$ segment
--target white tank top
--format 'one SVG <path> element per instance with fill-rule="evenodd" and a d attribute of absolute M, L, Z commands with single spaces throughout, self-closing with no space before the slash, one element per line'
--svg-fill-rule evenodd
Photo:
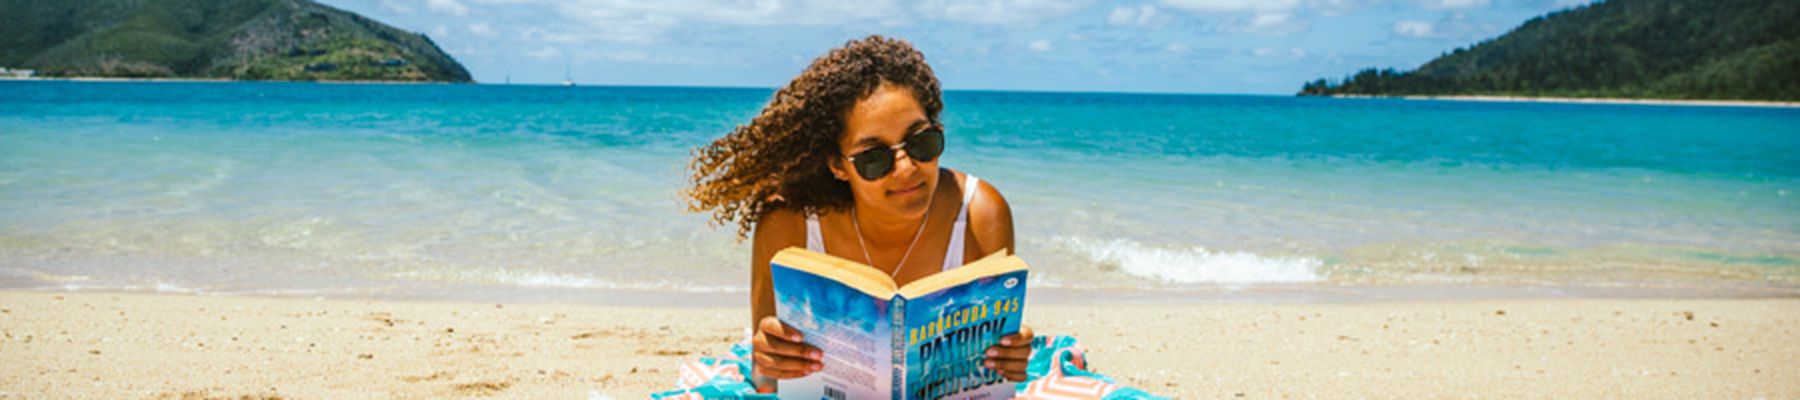
<path fill-rule="evenodd" d="M 966 175 L 963 190 L 963 194 L 943 263 L 942 270 L 949 270 L 963 265 L 964 253 L 964 232 L 967 226 L 967 208 L 978 188 L 978 178 L 972 175 Z M 807 249 L 814 252 L 825 253 L 824 243 L 817 214 L 809 214 L 806 221 L 807 237 Z"/>

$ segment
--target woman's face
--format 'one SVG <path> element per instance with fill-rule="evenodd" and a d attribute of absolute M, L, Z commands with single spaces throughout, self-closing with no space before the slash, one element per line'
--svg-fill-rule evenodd
<path fill-rule="evenodd" d="M 877 89 L 854 104 L 846 116 L 845 132 L 838 143 L 841 154 L 852 155 L 877 146 L 886 147 L 895 145 L 912 135 L 934 127 L 932 123 L 910 89 L 883 82 Z M 902 151 L 896 152 L 892 172 L 875 180 L 867 180 L 858 174 L 848 159 L 840 157 L 833 160 L 831 168 L 837 179 L 849 181 L 858 207 L 904 217 L 917 218 L 924 214 L 939 177 L 937 157 L 928 162 L 919 162 Z"/>

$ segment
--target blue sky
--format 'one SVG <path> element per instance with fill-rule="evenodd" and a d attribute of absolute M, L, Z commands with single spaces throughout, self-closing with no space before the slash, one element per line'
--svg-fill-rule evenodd
<path fill-rule="evenodd" d="M 1446 51 L 1501 34 L 1532 17 L 1587 2 L 1583 0 L 1171 0 L 1149 1 L 1021 0 L 943 1 L 709 0 L 319 0 L 406 29 L 427 34 L 483 83 L 556 83 L 567 74 L 581 84 L 762 87 L 781 87 L 816 56 L 850 39 L 877 33 L 907 39 L 924 52 L 947 89 L 1276 94 L 1292 94 L 1303 82 L 1322 77 L 1340 77 L 1369 66 L 1410 69 Z"/>

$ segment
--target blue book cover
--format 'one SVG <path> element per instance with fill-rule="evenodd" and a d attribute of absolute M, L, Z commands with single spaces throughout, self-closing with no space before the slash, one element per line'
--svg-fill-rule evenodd
<path fill-rule="evenodd" d="M 777 304 L 777 318 L 802 332 L 807 343 L 823 350 L 825 369 L 804 378 L 779 381 L 781 399 L 1002 399 L 1012 397 L 1014 386 L 998 373 L 985 367 L 985 350 L 1004 336 L 1019 331 L 1028 273 L 1027 266 L 1019 257 L 996 253 L 969 264 L 920 279 L 900 288 L 889 276 L 857 262 L 792 247 L 777 254 L 771 261 L 771 277 Z"/>

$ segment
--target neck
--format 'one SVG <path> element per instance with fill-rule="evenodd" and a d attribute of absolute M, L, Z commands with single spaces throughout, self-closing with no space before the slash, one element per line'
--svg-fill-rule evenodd
<path fill-rule="evenodd" d="M 935 201 L 935 187 L 928 195 L 928 211 L 916 216 L 897 215 L 892 213 L 885 213 L 872 210 L 859 204 L 854 206 L 856 210 L 852 217 L 857 218 L 865 238 L 871 246 L 881 248 L 906 247 L 917 235 L 922 225 L 930 215 L 929 209 Z"/>

